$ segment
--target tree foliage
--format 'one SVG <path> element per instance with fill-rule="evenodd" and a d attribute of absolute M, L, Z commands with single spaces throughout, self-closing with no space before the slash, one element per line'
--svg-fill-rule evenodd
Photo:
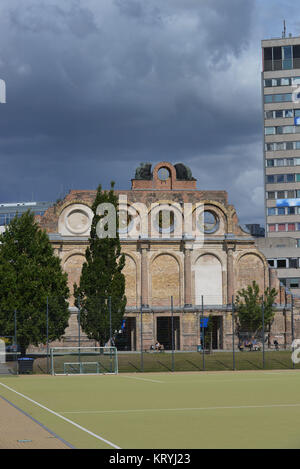
<path fill-rule="evenodd" d="M 50 341 L 60 339 L 68 325 L 69 313 L 67 300 L 69 293 L 66 274 L 62 272 L 59 258 L 55 254 L 45 231 L 41 230 L 35 221 L 33 212 L 28 211 L 21 216 L 14 218 L 0 237 L 0 335 L 14 336 L 14 314 L 16 310 L 17 324 L 17 341 L 24 353 L 29 344 L 36 345 L 46 342 L 47 333 L 46 320 L 47 296 L 48 298 L 48 312 L 49 321 L 48 336 Z"/>
<path fill-rule="evenodd" d="M 273 306 L 277 294 L 277 290 L 268 288 L 262 294 L 257 283 L 254 281 L 245 289 L 238 291 L 235 304 L 235 309 L 237 313 L 239 326 L 240 330 L 254 333 L 262 329 L 263 321 L 262 306 L 264 313 L 264 322 L 267 327 L 270 327 L 274 318 L 275 312 Z"/>
<path fill-rule="evenodd" d="M 118 224 L 116 219 L 118 200 L 113 189 L 115 183 L 111 183 L 111 187 L 110 191 L 103 191 L 100 184 L 92 208 L 94 215 L 92 223 L 89 241 L 89 245 L 86 250 L 86 261 L 83 265 L 79 286 L 74 285 L 75 304 L 80 306 L 80 323 L 83 330 L 89 338 L 97 341 L 101 345 L 105 345 L 110 338 L 110 325 L 113 334 L 120 329 L 125 310 L 127 300 L 125 294 L 125 278 L 122 272 L 125 265 L 125 256 L 121 252 L 121 247 L 118 232 L 117 230 L 114 237 L 99 237 L 97 233 L 97 224 L 101 221 L 105 224 L 106 211 L 103 215 L 97 215 L 97 208 L 100 204 L 111 203 L 115 210 L 115 216 L 116 228 Z"/>

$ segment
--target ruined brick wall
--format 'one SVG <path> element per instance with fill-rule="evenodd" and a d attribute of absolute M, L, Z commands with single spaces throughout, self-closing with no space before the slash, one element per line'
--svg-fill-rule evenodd
<path fill-rule="evenodd" d="M 237 259 L 235 271 L 236 285 L 236 291 L 243 289 L 252 284 L 254 280 L 259 286 L 262 295 L 264 291 L 267 286 L 268 286 L 269 280 L 267 277 L 268 271 L 264 262 L 263 257 L 261 257 L 255 253 L 253 254 L 246 254 Z"/>
<path fill-rule="evenodd" d="M 150 215 L 151 204 L 163 203 L 192 204 L 193 216 L 193 230 L 196 225 L 196 209 L 200 203 L 204 204 L 206 209 L 215 213 L 218 220 L 218 230 L 206 235 L 202 245 L 189 242 L 182 236 L 179 240 L 146 239 L 144 249 L 142 240 L 130 241 L 122 240 L 121 245 L 126 261 L 124 270 L 126 285 L 127 307 L 140 307 L 143 294 L 147 304 L 156 308 L 160 306 L 169 306 L 172 295 L 175 307 L 191 303 L 195 305 L 201 303 L 200 297 L 206 292 L 206 302 L 223 305 L 231 302 L 232 295 L 238 290 L 248 286 L 255 279 L 262 291 L 270 282 L 267 263 L 263 255 L 256 249 L 254 239 L 239 226 L 237 214 L 233 206 L 229 204 L 226 191 L 208 191 L 196 190 L 196 180 L 177 180 L 173 166 L 163 161 L 155 167 L 152 180 L 132 180 L 132 190 L 115 190 L 116 195 L 126 196 L 129 207 L 136 203 L 142 203 L 146 205 Z M 60 257 L 63 269 L 67 272 L 69 286 L 71 294 L 70 305 L 74 306 L 73 284 L 79 282 L 82 265 L 85 259 L 85 250 L 88 244 L 88 230 L 80 231 L 80 225 L 86 225 L 97 191 L 76 191 L 71 191 L 66 197 L 47 210 L 44 216 L 36 219 L 52 238 L 52 243 L 56 253 Z M 178 314 L 180 318 L 180 342 L 183 349 L 195 348 L 199 342 L 199 315 L 195 312 L 182 311 Z M 156 313 L 145 312 L 145 347 L 149 347 L 156 338 Z M 171 178 L 163 182 L 158 177 L 158 171 L 163 165 L 170 170 Z M 77 328 L 73 316 L 67 333 L 71 336 Z M 229 323 L 227 320 L 222 323 L 224 344 Z M 139 318 L 139 313 L 127 312 L 135 317 Z M 136 338 L 140 337 L 137 320 Z"/>
<path fill-rule="evenodd" d="M 72 306 L 74 305 L 73 288 L 75 282 L 78 286 L 80 282 L 80 278 L 81 274 L 82 266 L 85 261 L 85 257 L 84 254 L 74 253 L 76 254 L 70 254 L 63 263 L 63 267 L 64 271 L 68 274 L 68 285 L 70 292 L 70 305 Z"/>
<path fill-rule="evenodd" d="M 151 287 L 150 296 L 152 300 L 151 303 L 154 306 L 169 306 L 171 301 L 171 297 L 173 297 L 173 301 L 176 306 L 182 303 L 180 296 L 180 267 L 176 258 L 169 254 L 159 254 L 152 262 L 150 266 Z"/>
<path fill-rule="evenodd" d="M 125 254 L 125 266 L 123 270 L 123 275 L 124 273 L 126 281 L 125 290 L 125 294 L 127 298 L 127 306 L 136 306 L 139 302 L 139 298 L 137 289 L 138 285 L 138 276 L 137 261 L 131 254 Z"/>

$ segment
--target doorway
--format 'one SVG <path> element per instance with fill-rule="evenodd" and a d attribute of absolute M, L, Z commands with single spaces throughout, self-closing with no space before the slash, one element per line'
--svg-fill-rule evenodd
<path fill-rule="evenodd" d="M 215 350 L 219 349 L 223 349 L 223 318 L 220 316 L 210 316 L 208 322 L 207 327 L 204 328 L 205 348 Z M 201 333 L 202 335 L 202 330 Z"/>
<path fill-rule="evenodd" d="M 122 330 L 117 336 L 115 339 L 115 346 L 116 346 L 118 350 L 127 351 L 136 351 L 136 318 L 134 317 L 128 317 L 124 319 L 124 326 Z"/>
<path fill-rule="evenodd" d="M 165 350 L 172 350 L 172 316 L 162 317 L 157 317 L 157 334 L 156 334 L 158 342 L 163 345 Z M 180 350 L 180 317 L 173 317 L 173 326 L 174 350 Z"/>

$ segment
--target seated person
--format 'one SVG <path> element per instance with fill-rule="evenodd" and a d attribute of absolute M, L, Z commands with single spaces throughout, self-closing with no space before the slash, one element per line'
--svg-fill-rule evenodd
<path fill-rule="evenodd" d="M 260 346 L 258 344 L 256 339 L 253 339 L 252 344 L 253 350 L 258 351 L 256 350 L 260 350 Z"/>

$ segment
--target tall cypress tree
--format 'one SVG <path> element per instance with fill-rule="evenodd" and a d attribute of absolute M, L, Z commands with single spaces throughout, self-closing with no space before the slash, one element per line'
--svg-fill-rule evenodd
<path fill-rule="evenodd" d="M 17 326 L 17 342 L 20 346 L 23 354 L 29 345 L 38 345 L 46 342 L 47 332 L 46 310 L 48 297 L 48 337 L 50 341 L 60 339 L 68 325 L 69 315 L 68 302 L 69 290 L 67 284 L 67 274 L 62 271 L 60 260 L 55 254 L 45 231 L 41 230 L 34 218 L 34 214 L 29 211 L 19 217 L 15 217 L 0 237 L 0 335 L 14 336 L 14 314 L 16 310 Z"/>
<path fill-rule="evenodd" d="M 112 182 L 110 191 L 103 191 L 101 185 L 99 185 L 96 197 L 92 207 L 94 213 L 89 240 L 89 245 L 86 250 L 86 261 L 83 265 L 79 285 L 74 284 L 75 305 L 80 306 L 80 323 L 83 330 L 89 338 L 98 342 L 102 347 L 106 344 L 110 338 L 110 331 L 112 331 L 112 339 L 115 332 L 120 329 L 125 310 L 127 300 L 125 294 L 125 278 L 122 272 L 125 264 L 125 256 L 121 252 L 121 247 L 117 228 L 113 237 L 99 237 L 99 230 L 97 230 L 97 225 L 102 223 L 104 228 L 107 228 L 106 211 L 101 215 L 97 215 L 97 208 L 102 204 L 110 204 L 115 210 L 115 215 L 114 222 L 118 228 L 117 217 L 117 213 L 118 199 L 114 192 L 114 183 Z"/>

